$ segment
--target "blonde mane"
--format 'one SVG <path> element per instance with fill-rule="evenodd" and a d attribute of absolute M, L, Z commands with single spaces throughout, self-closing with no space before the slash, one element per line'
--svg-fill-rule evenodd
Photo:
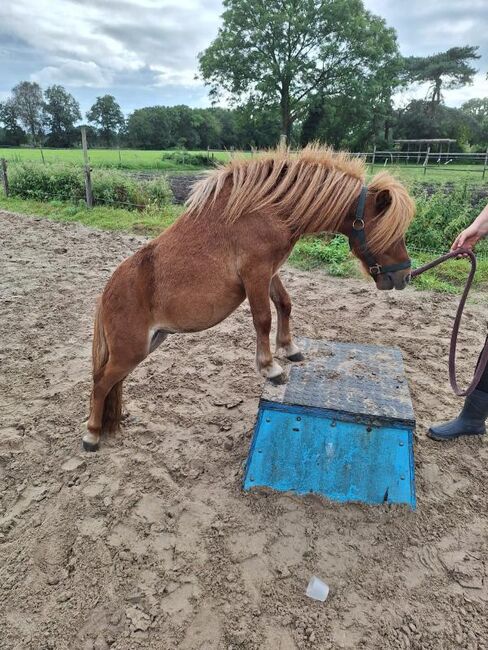
<path fill-rule="evenodd" d="M 336 232 L 353 206 L 365 181 L 365 164 L 362 159 L 318 145 L 310 145 L 295 154 L 283 148 L 248 158 L 239 157 L 212 171 L 195 184 L 187 202 L 188 213 L 197 216 L 203 214 L 206 208 L 211 208 L 220 197 L 225 201 L 224 206 L 219 205 L 219 212 L 227 222 L 234 222 L 247 214 L 274 210 L 295 234 L 318 232 Z M 413 215 L 413 203 L 402 184 L 390 175 L 384 172 L 377 175 L 369 186 L 370 191 L 388 190 L 391 195 L 391 204 L 374 230 L 370 245 L 372 250 L 380 250 L 403 235 Z"/>

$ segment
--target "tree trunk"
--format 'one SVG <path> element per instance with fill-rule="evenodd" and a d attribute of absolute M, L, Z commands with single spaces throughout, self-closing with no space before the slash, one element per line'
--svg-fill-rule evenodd
<path fill-rule="evenodd" d="M 36 132 L 35 123 L 32 121 L 30 121 L 30 128 L 29 128 L 32 139 L 33 146 L 37 146 L 37 136 Z"/>
<path fill-rule="evenodd" d="M 431 106 L 431 117 L 433 118 L 435 115 L 437 106 L 441 103 L 441 88 L 442 82 L 441 78 L 436 78 L 434 88 L 432 95 Z"/>
<path fill-rule="evenodd" d="M 293 121 L 291 116 L 290 105 L 289 82 L 283 82 L 280 104 L 281 114 L 281 134 L 286 136 L 286 140 L 288 147 L 290 143 L 291 130 Z"/>

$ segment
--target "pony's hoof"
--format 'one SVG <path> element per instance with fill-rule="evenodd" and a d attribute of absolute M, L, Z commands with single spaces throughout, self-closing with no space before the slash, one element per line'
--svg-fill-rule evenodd
<path fill-rule="evenodd" d="M 301 351 L 299 351 L 295 353 L 288 356 L 287 355 L 287 359 L 293 362 L 299 362 L 304 360 L 305 358 Z"/>
<path fill-rule="evenodd" d="M 100 437 L 88 431 L 82 438 L 82 446 L 85 451 L 90 452 L 96 452 L 99 448 L 99 443 Z"/>
<path fill-rule="evenodd" d="M 274 377 L 268 379 L 272 384 L 276 386 L 281 385 L 287 383 L 287 376 L 285 372 L 284 372 Z"/>
<path fill-rule="evenodd" d="M 98 451 L 99 447 L 99 443 L 91 443 L 85 440 L 82 440 L 82 446 L 84 450 L 85 451 L 90 452 L 94 452 Z"/>

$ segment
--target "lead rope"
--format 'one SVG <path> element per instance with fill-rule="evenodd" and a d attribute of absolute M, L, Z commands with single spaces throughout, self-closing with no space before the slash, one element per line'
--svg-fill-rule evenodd
<path fill-rule="evenodd" d="M 458 396 L 468 396 L 475 390 L 488 364 L 488 339 L 486 341 L 475 371 L 473 379 L 467 389 L 463 391 L 459 388 L 456 377 L 456 350 L 460 325 L 465 305 L 473 280 L 476 270 L 476 258 L 472 250 L 461 248 L 455 251 L 447 253 L 436 259 L 412 271 L 411 277 L 414 278 L 451 258 L 461 255 L 466 255 L 470 258 L 471 268 L 457 310 L 452 332 L 450 344 L 449 359 L 449 377 L 451 386 L 454 392 Z"/>

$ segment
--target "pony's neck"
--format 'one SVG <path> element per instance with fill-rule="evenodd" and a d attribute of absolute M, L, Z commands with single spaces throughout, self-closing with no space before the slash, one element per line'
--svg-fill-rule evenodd
<path fill-rule="evenodd" d="M 307 235 L 313 235 L 323 233 L 335 233 L 347 236 L 351 234 L 355 211 L 363 183 L 361 183 L 357 191 L 350 197 L 345 198 L 341 201 L 335 201 L 335 205 L 330 208 L 325 207 L 319 210 L 317 214 L 297 220 L 295 230 L 297 239 L 302 236 Z"/>

